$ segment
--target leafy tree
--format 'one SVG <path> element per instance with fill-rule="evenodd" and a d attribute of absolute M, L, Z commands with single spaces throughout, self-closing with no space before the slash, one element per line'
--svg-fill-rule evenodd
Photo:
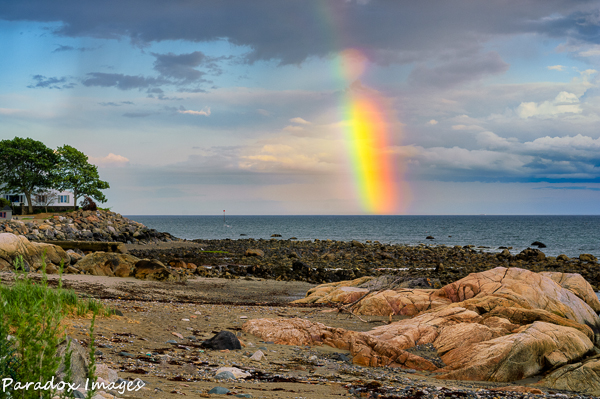
<path fill-rule="evenodd" d="M 86 155 L 74 148 L 68 145 L 57 148 L 57 152 L 60 158 L 58 171 L 60 176 L 56 186 L 60 190 L 68 190 L 73 192 L 75 208 L 77 205 L 78 198 L 84 195 L 92 197 L 102 203 L 106 202 L 106 198 L 100 190 L 102 190 L 110 188 L 109 183 L 100 180 L 97 167 L 89 163 Z"/>
<path fill-rule="evenodd" d="M 38 206 L 44 206 L 46 214 L 48 211 L 48 207 L 58 201 L 59 194 L 56 191 L 47 189 L 40 189 L 34 193 L 33 199 L 35 204 Z"/>
<path fill-rule="evenodd" d="M 16 137 L 11 140 L 4 140 L 0 141 L 0 175 L 3 181 L 3 190 L 25 194 L 27 201 L 29 213 L 33 213 L 32 198 L 32 193 L 37 189 L 52 188 L 55 177 L 56 166 L 59 159 L 58 155 L 41 142 L 28 138 L 22 138 Z"/>

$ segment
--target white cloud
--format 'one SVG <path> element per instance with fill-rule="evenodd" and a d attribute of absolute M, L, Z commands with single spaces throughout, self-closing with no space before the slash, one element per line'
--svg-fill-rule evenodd
<path fill-rule="evenodd" d="M 486 131 L 478 134 L 476 138 L 478 144 L 483 147 L 489 149 L 508 149 L 518 140 L 514 139 L 508 139 L 501 137 L 490 131 Z"/>
<path fill-rule="evenodd" d="M 579 55 L 585 57 L 587 57 L 600 56 L 600 45 L 596 45 L 584 51 L 579 52 Z"/>
<path fill-rule="evenodd" d="M 295 132 L 299 131 L 303 131 L 304 129 L 300 126 L 295 126 L 289 125 L 282 129 L 285 131 Z"/>
<path fill-rule="evenodd" d="M 110 153 L 104 157 L 88 157 L 89 163 L 102 167 L 121 167 L 126 165 L 129 163 L 129 159 L 123 156 L 112 153 Z"/>
<path fill-rule="evenodd" d="M 569 113 L 578 114 L 582 112 L 582 111 L 577 94 L 562 91 L 551 101 L 545 101 L 540 103 L 532 102 L 523 102 L 517 107 L 516 111 L 519 116 L 524 119 L 532 117 L 551 118 L 561 114 Z"/>
<path fill-rule="evenodd" d="M 23 118 L 41 119 L 54 118 L 55 114 L 51 111 L 45 109 L 27 108 L 20 109 L 16 108 L 0 108 L 0 115 L 5 116 Z"/>
<path fill-rule="evenodd" d="M 436 121 L 438 120 L 432 119 L 428 122 L 427 123 L 427 124 L 432 125 L 436 125 L 440 122 Z"/>
<path fill-rule="evenodd" d="M 581 72 L 581 74 L 585 77 L 589 78 L 590 76 L 595 74 L 599 72 L 598 71 L 594 69 L 587 69 Z"/>
<path fill-rule="evenodd" d="M 298 124 L 303 124 L 308 125 L 306 124 L 311 124 L 311 122 L 307 121 L 304 119 L 300 117 L 297 117 L 290 119 L 290 122 Z"/>
<path fill-rule="evenodd" d="M 452 128 L 451 126 L 452 130 L 483 130 L 485 129 L 480 126 L 476 125 L 468 125 L 461 124 L 457 125 L 453 125 Z"/>
<path fill-rule="evenodd" d="M 257 109 L 257 112 L 262 115 L 265 116 L 270 116 L 270 112 L 264 109 Z"/>
<path fill-rule="evenodd" d="M 0 108 L 0 115 L 13 115 L 18 114 L 23 112 L 22 110 L 16 109 L 4 108 Z"/>
<path fill-rule="evenodd" d="M 548 66 L 547 69 L 552 70 L 560 71 L 564 71 L 565 67 L 566 66 L 560 65 L 555 65 L 553 66 Z"/>
<path fill-rule="evenodd" d="M 211 111 L 210 107 L 207 108 L 200 111 L 187 110 L 183 111 L 184 110 L 180 110 L 177 112 L 183 114 L 198 115 L 209 116 L 211 115 Z"/>
<path fill-rule="evenodd" d="M 559 156 L 571 158 L 581 161 L 588 159 L 600 158 L 600 138 L 594 139 L 591 137 L 579 134 L 575 136 L 553 137 L 546 136 L 538 138 L 530 142 L 526 142 L 522 144 L 522 150 L 531 153 L 541 154 L 550 157 L 555 158 Z"/>
<path fill-rule="evenodd" d="M 245 170 L 273 173 L 320 174 L 327 174 L 339 172 L 343 167 L 343 151 L 345 147 L 343 140 L 335 135 L 322 134 L 317 137 L 288 135 L 266 138 L 244 148 L 239 155 L 238 168 Z M 334 128 L 325 129 L 325 134 L 329 130 L 338 130 Z"/>

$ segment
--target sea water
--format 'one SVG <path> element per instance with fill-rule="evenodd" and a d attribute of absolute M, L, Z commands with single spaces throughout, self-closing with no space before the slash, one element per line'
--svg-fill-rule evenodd
<path fill-rule="evenodd" d="M 242 239 L 246 238 L 269 239 L 274 234 L 280 234 L 282 239 L 294 238 L 301 240 L 326 239 L 348 241 L 353 240 L 412 245 L 423 243 L 431 245 L 475 245 L 485 251 L 498 251 L 499 246 L 512 247 L 511 252 L 515 254 L 528 247 L 535 241 L 540 241 L 547 246 L 541 250 L 548 256 L 566 255 L 570 257 L 576 257 L 585 252 L 600 258 L 600 216 L 493 216 L 489 215 L 471 216 L 225 216 L 154 216 L 132 215 L 127 217 L 162 232 L 168 232 L 177 237 L 188 239 Z M 427 236 L 435 237 L 431 241 Z"/>

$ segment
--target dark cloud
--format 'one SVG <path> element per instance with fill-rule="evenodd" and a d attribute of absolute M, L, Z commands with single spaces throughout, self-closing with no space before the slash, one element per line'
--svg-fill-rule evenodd
<path fill-rule="evenodd" d="M 169 97 L 164 95 L 164 91 L 162 89 L 158 88 L 152 88 L 147 90 L 148 95 L 147 98 L 157 98 L 160 100 L 183 100 L 183 98 L 175 97 Z"/>
<path fill-rule="evenodd" d="M 154 69 L 161 74 L 157 77 L 151 77 L 128 75 L 116 73 L 106 73 L 96 72 L 88 73 L 82 82 L 84 86 L 115 87 L 121 90 L 142 89 L 148 89 L 148 98 L 157 98 L 161 100 L 182 100 L 177 97 L 167 97 L 159 86 L 168 85 L 179 86 L 179 92 L 205 92 L 204 88 L 198 87 L 201 83 L 212 83 L 202 77 L 208 73 L 195 68 L 202 67 L 216 74 L 222 73 L 217 63 L 227 57 L 208 57 L 201 52 L 197 51 L 191 53 L 178 55 L 171 53 L 164 54 L 152 53 L 155 58 Z"/>
<path fill-rule="evenodd" d="M 37 88 L 62 89 L 68 89 L 72 88 L 76 85 L 71 82 L 67 82 L 67 77 L 56 78 L 58 77 L 46 77 L 42 75 L 36 75 L 32 77 L 35 83 L 26 87 L 31 88 Z"/>
<path fill-rule="evenodd" d="M 119 104 L 112 102 L 102 102 L 97 104 L 100 104 L 98 105 L 107 106 L 113 106 L 117 107 L 122 105 L 120 104 Z"/>
<path fill-rule="evenodd" d="M 235 45 L 246 46 L 249 50 L 247 57 L 248 62 L 260 60 L 279 60 L 282 64 L 299 63 L 312 56 L 324 56 L 345 48 L 353 47 L 363 49 L 371 58 L 381 62 L 418 62 L 437 54 L 458 52 L 468 48 L 476 48 L 493 36 L 526 33 L 535 33 L 549 37 L 564 37 L 590 43 L 599 43 L 597 1 L 523 0 L 516 6 L 505 1 L 462 1 L 431 0 L 424 2 L 373 0 L 369 1 L 323 0 L 224 0 L 216 2 L 196 2 L 189 0 L 166 2 L 159 0 L 109 0 L 101 2 L 84 2 L 77 0 L 50 2 L 46 0 L 5 0 L 0 3 L 0 18 L 11 21 L 24 20 L 46 22 L 61 22 L 55 33 L 68 37 L 90 37 L 116 39 L 127 37 L 133 42 L 142 45 L 152 42 L 179 40 L 194 42 L 216 41 L 224 39 Z M 179 74 L 185 78 L 192 71 L 167 68 L 170 73 Z"/>
<path fill-rule="evenodd" d="M 560 190 L 583 190 L 596 191 L 600 191 L 600 188 L 596 187 L 580 186 L 547 186 L 543 187 L 537 187 L 533 189 L 537 189 L 541 190 L 543 189 Z"/>
<path fill-rule="evenodd" d="M 72 46 L 64 45 L 59 45 L 56 49 L 51 52 L 55 53 L 59 52 L 76 51 L 83 52 L 93 50 L 97 49 L 96 48 L 84 47 L 78 47 L 76 48 Z"/>
<path fill-rule="evenodd" d="M 68 46 L 60 45 L 52 52 L 58 52 L 71 51 L 75 50 L 75 48 L 71 46 Z"/>
<path fill-rule="evenodd" d="M 430 87 L 438 89 L 442 89 L 460 85 L 466 82 L 480 79 L 488 75 L 498 74 L 508 71 L 509 65 L 502 60 L 498 53 L 494 52 L 490 52 L 482 55 L 476 54 L 471 57 L 463 57 L 446 62 L 431 68 L 424 65 L 417 66 L 411 73 L 408 79 L 411 84 L 423 87 Z"/>
<path fill-rule="evenodd" d="M 164 106 L 163 108 L 167 111 L 171 113 L 176 113 L 179 111 L 184 111 L 187 109 L 182 105 L 178 106 L 180 107 Z"/>
<path fill-rule="evenodd" d="M 186 87 L 182 87 L 178 89 L 179 92 L 192 93 L 207 93 L 207 90 L 199 87 L 192 88 Z M 217 89 L 217 87 L 215 86 L 210 87 L 213 89 Z"/>
<path fill-rule="evenodd" d="M 139 76 L 93 72 L 86 75 L 89 76 L 82 81 L 83 86 L 115 87 L 121 90 L 140 89 L 156 86 L 168 83 L 165 79 Z"/>
<path fill-rule="evenodd" d="M 134 105 L 134 103 L 130 101 L 121 101 L 122 104 L 130 105 Z"/>
<path fill-rule="evenodd" d="M 172 53 L 164 54 L 151 53 L 156 59 L 154 65 L 154 69 L 164 76 L 186 82 L 191 82 L 200 80 L 206 73 L 195 69 L 195 68 L 203 64 L 207 61 L 207 57 L 200 51 L 196 51 L 192 53 L 176 55 Z"/>
<path fill-rule="evenodd" d="M 129 118 L 138 118 L 147 117 L 151 115 L 152 115 L 152 113 L 144 112 L 132 112 L 128 113 L 124 113 L 122 116 Z"/>
<path fill-rule="evenodd" d="M 539 21 L 531 21 L 530 23 L 536 31 L 540 32 L 552 37 L 568 37 L 573 40 L 585 43 L 591 43 L 600 44 L 600 12 L 597 8 L 588 12 L 575 12 L 569 15 L 563 17 L 557 18 L 550 17 Z"/>

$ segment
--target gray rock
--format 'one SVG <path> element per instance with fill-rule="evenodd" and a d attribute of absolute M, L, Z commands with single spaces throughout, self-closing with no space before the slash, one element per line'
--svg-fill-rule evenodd
<path fill-rule="evenodd" d="M 185 280 L 185 277 L 170 270 L 163 264 L 160 261 L 143 259 L 136 263 L 134 269 L 134 274 L 135 278 L 143 280 L 164 281 L 181 281 Z"/>
<path fill-rule="evenodd" d="M 84 386 L 87 378 L 89 363 L 89 355 L 86 349 L 82 347 L 79 343 L 70 338 L 68 338 L 59 345 L 56 356 L 62 359 L 57 372 L 56 376 L 58 380 L 63 381 L 66 375 L 65 370 L 64 360 L 66 357 L 67 344 L 70 343 L 71 359 L 71 371 L 73 383 Z"/>
<path fill-rule="evenodd" d="M 209 349 L 222 350 L 226 349 L 231 350 L 241 349 L 241 345 L 239 339 L 232 332 L 228 331 L 221 331 L 210 339 L 206 340 L 202 343 L 202 347 Z"/>
<path fill-rule="evenodd" d="M 250 358 L 250 360 L 259 361 L 263 360 L 264 354 L 261 350 L 257 350 Z"/>
<path fill-rule="evenodd" d="M 223 387 L 218 386 L 213 388 L 207 393 L 212 394 L 217 394 L 224 395 L 230 392 L 228 389 Z"/>
<path fill-rule="evenodd" d="M 233 373 L 229 371 L 224 371 L 219 373 L 214 377 L 217 379 L 235 379 L 235 377 Z"/>
<path fill-rule="evenodd" d="M 104 364 L 97 364 L 96 367 L 96 376 L 110 382 L 114 382 L 118 380 L 118 375 L 116 371 L 112 369 L 109 368 L 108 365 Z"/>

